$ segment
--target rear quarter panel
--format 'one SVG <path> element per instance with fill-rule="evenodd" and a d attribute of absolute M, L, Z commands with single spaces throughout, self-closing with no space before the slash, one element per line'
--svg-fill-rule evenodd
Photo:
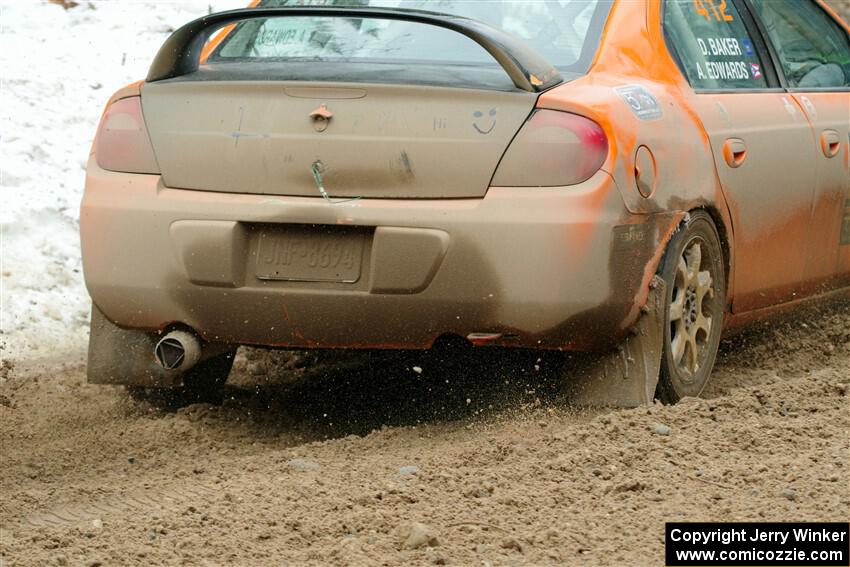
<path fill-rule="evenodd" d="M 707 208 L 715 219 L 727 252 L 732 250 L 733 229 L 727 205 L 718 180 L 709 139 L 694 108 L 692 91 L 669 53 L 662 33 L 660 0 L 640 2 L 619 0 L 613 8 L 594 65 L 587 76 L 547 92 L 540 97 L 537 106 L 585 115 L 601 124 L 609 138 L 610 154 L 603 168 L 613 176 L 628 210 L 635 214 L 690 211 L 699 208 Z M 656 186 L 650 197 L 643 197 L 636 186 L 636 151 L 642 146 L 649 148 L 655 158 Z M 641 118 L 616 90 L 627 86 L 637 86 L 648 91 L 657 102 L 657 111 Z M 727 253 L 727 271 L 731 271 L 734 265 L 731 253 Z M 733 290 L 729 289 L 729 301 Z"/>

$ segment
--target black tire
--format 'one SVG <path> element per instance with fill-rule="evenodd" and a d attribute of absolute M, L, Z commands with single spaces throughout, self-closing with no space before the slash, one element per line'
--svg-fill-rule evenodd
<path fill-rule="evenodd" d="M 183 375 L 183 386 L 178 388 L 151 388 L 127 387 L 130 396 L 137 401 L 144 401 L 160 407 L 180 407 L 197 403 L 203 403 L 218 404 L 222 403 L 224 395 L 224 387 L 234 362 L 235 352 L 230 352 L 218 355 L 199 363 Z"/>
<path fill-rule="evenodd" d="M 726 277 L 723 251 L 718 233 L 711 216 L 704 211 L 695 211 L 670 241 L 658 274 L 666 281 L 665 330 L 660 374 L 656 395 L 663 403 L 673 404 L 685 397 L 696 397 L 701 394 L 707 383 L 715 362 L 720 341 L 726 304 Z"/>

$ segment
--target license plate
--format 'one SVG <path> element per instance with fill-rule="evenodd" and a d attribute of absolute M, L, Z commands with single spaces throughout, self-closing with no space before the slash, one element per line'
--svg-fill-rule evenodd
<path fill-rule="evenodd" d="M 364 236 L 361 232 L 332 229 L 326 230 L 315 228 L 288 228 L 260 233 L 256 270 L 256 277 L 261 280 L 305 281 L 355 283 L 360 277 Z"/>

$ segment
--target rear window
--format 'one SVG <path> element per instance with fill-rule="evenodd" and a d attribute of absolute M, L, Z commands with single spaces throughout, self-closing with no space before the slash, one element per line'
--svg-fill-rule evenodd
<path fill-rule="evenodd" d="M 390 20 L 314 17 L 275 17 L 242 22 L 229 33 L 208 58 L 207 63 L 235 61 L 269 62 L 278 61 L 312 61 L 420 64 L 499 67 L 489 54 L 472 40 L 458 33 L 426 24 Z M 259 7 L 309 6 L 374 7 L 425 10 L 475 19 L 507 32 L 534 48 L 565 75 L 586 73 L 593 59 L 610 6 L 611 0 L 509 1 L 481 0 L 472 1 L 374 0 L 265 0 Z"/>

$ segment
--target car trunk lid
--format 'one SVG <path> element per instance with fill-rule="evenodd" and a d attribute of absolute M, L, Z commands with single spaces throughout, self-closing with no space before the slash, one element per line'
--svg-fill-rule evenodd
<path fill-rule="evenodd" d="M 195 76 L 145 83 L 141 90 L 144 116 L 165 185 L 176 188 L 225 192 L 319 197 L 321 185 L 330 197 L 361 198 L 463 198 L 483 196 L 507 146 L 534 108 L 537 94 L 532 92 L 422 85 L 264 80 L 202 80 Z"/>

